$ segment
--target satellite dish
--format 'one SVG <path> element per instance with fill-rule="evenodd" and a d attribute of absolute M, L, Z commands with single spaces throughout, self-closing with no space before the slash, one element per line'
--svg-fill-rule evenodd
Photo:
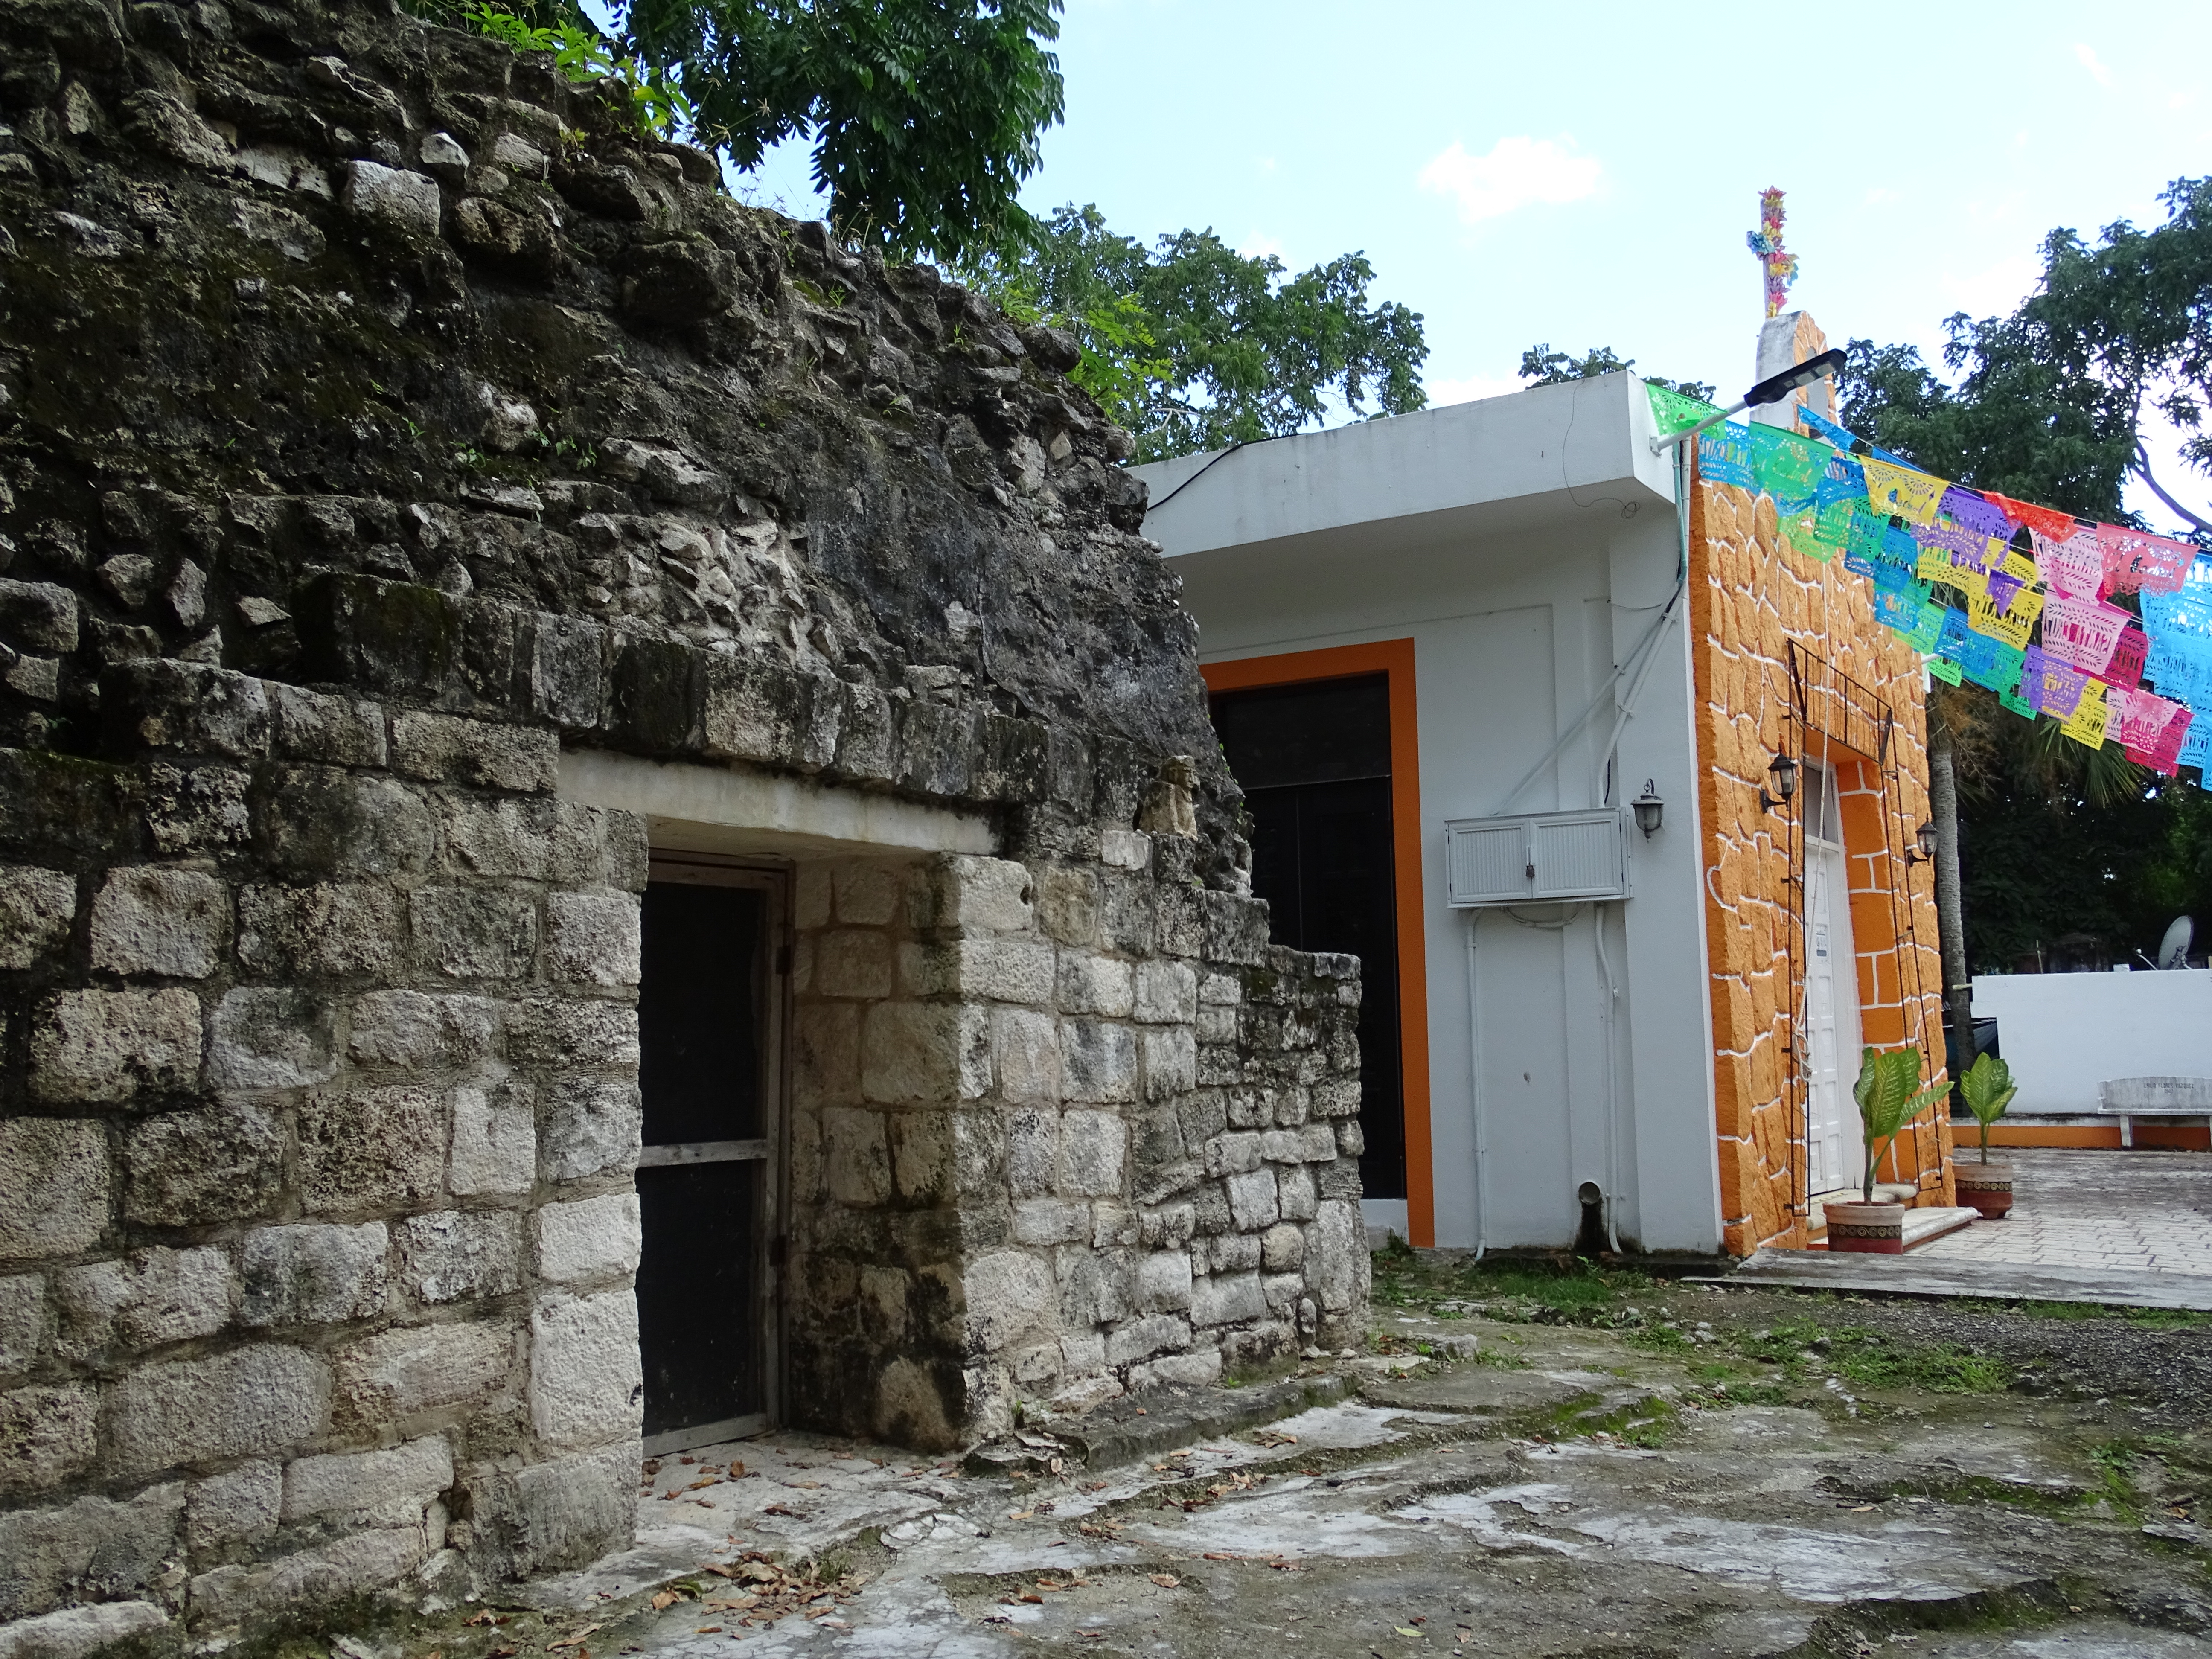
<path fill-rule="evenodd" d="M 2179 969 L 2186 967 L 2189 951 L 2193 941 L 2194 929 L 2192 918 L 2185 915 L 2175 918 L 2165 933 L 2157 956 L 2157 966 L 2162 969 Z"/>

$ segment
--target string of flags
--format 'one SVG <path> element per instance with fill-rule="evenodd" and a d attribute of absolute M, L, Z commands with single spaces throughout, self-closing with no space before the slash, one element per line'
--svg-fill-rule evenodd
<path fill-rule="evenodd" d="M 2212 702 L 2212 556 L 2195 544 L 2104 524 L 1936 478 L 1802 405 L 1794 412 L 1819 434 L 1808 439 L 1780 426 L 1717 424 L 1698 436 L 1699 476 L 1773 498 L 1784 540 L 1802 556 L 1824 562 L 1840 556 L 1846 568 L 1873 580 L 1875 618 L 1923 656 L 1934 678 L 1986 687 L 2017 715 L 2051 714 L 2069 738 L 2092 749 L 2116 740 L 2131 760 L 2166 775 L 2211 763 Z M 1657 386 L 1645 386 L 1662 435 L 1686 430 L 1720 412 L 1714 406 Z"/>

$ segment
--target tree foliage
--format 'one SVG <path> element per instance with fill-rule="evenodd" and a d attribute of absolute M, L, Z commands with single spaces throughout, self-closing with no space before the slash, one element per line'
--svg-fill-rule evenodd
<path fill-rule="evenodd" d="M 2122 498 L 2131 471 L 2203 530 L 2203 520 L 2150 476 L 2137 431 L 2146 409 L 2157 410 L 2184 428 L 2186 459 L 2200 471 L 2212 466 L 2212 179 L 2180 179 L 2164 194 L 2168 222 L 2147 232 L 2123 222 L 2106 228 L 2094 244 L 2064 228 L 2045 239 L 2045 272 L 2036 291 L 2005 318 L 1946 319 L 1945 379 L 1911 347 L 1852 340 L 1840 388 L 1845 426 L 1933 473 L 2106 522 L 2134 522 Z M 1975 971 L 2008 970 L 2070 935 L 2089 935 L 2120 957 L 2153 947 L 2167 921 L 2179 911 L 2212 921 L 2212 801 L 2188 781 L 2160 779 L 2129 763 L 2116 744 L 2092 752 L 2064 738 L 2050 716 L 2027 721 L 2001 709 L 1987 690 L 1935 685 L 1930 715 L 1951 737 L 1958 775 L 1968 952 Z"/>
<path fill-rule="evenodd" d="M 1139 459 L 1151 460 L 1286 434 L 1321 423 L 1339 409 L 1356 418 L 1410 412 L 1426 404 L 1418 372 L 1427 354 L 1421 315 L 1395 302 L 1369 303 L 1374 269 L 1362 252 L 1349 252 L 1293 276 L 1275 257 L 1240 255 L 1209 228 L 1162 235 L 1153 248 L 1111 230 L 1096 207 L 1066 205 L 1042 222 L 1020 244 L 966 261 L 960 274 L 1018 317 L 1051 322 L 1074 333 L 1084 357 L 1073 377 L 1136 437 Z"/>
<path fill-rule="evenodd" d="M 1523 351 L 1517 375 L 1538 386 L 1635 370 L 1634 360 L 1621 358 L 1611 347 L 1593 347 L 1579 360 L 1566 351 L 1554 349 L 1547 343 L 1539 343 Z M 1679 381 L 1648 375 L 1642 377 L 1650 383 L 1704 401 L 1711 401 L 1717 389 L 1710 384 L 1685 380 Z"/>
<path fill-rule="evenodd" d="M 830 220 L 842 237 L 901 257 L 958 260 L 1026 233 L 1033 222 L 1017 198 L 1021 184 L 1039 165 L 1039 135 L 1063 117 L 1065 88 L 1054 53 L 1060 0 L 613 0 L 614 39 L 604 36 L 577 0 L 511 0 L 508 9 L 521 28 L 578 32 L 603 40 L 611 64 L 634 58 L 644 67 L 630 83 L 664 87 L 681 97 L 690 136 L 744 170 L 757 168 L 771 146 L 794 137 L 812 143 L 814 182 L 829 196 Z M 451 0 L 421 0 L 435 9 Z"/>

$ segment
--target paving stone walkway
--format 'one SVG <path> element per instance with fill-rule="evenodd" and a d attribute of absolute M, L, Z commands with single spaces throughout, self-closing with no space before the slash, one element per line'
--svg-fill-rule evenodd
<path fill-rule="evenodd" d="M 2006 1155 L 2014 1170 L 2016 1201 L 2012 1214 L 1999 1221 L 1982 1221 L 1915 1249 L 1916 1259 L 2212 1275 L 2212 1152 L 2009 1148 Z M 1970 1147 L 1960 1151 L 1962 1159 L 1976 1156 Z"/>

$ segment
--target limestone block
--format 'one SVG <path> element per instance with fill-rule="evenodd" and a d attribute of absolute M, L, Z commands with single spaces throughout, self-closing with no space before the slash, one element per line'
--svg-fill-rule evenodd
<path fill-rule="evenodd" d="M 274 720 L 272 750 L 281 759 L 350 767 L 382 768 L 387 762 L 387 748 L 382 708 L 374 702 L 272 683 L 270 688 Z"/>
<path fill-rule="evenodd" d="M 643 890 L 647 880 L 649 854 L 646 819 L 641 815 L 620 810 L 595 808 L 558 800 L 552 802 L 553 839 L 548 873 L 555 881 L 576 885 L 596 885 L 633 893 Z"/>
<path fill-rule="evenodd" d="M 933 946 L 909 949 L 903 964 L 915 993 L 924 995 L 956 994 L 966 997 L 1034 1005 L 1050 1004 L 1054 991 L 1054 956 L 1052 945 L 1042 941 L 984 937 L 963 939 Z"/>
<path fill-rule="evenodd" d="M 1195 1253 L 1209 1273 L 1224 1274 L 1250 1272 L 1261 1267 L 1262 1255 L 1260 1237 L 1255 1234 L 1219 1232 L 1201 1240 Z"/>
<path fill-rule="evenodd" d="M 1156 1102 L 1169 1100 L 1198 1085 L 1198 1057 L 1194 1034 L 1185 1026 L 1161 1029 L 1147 1029 L 1142 1032 L 1145 1099 Z"/>
<path fill-rule="evenodd" d="M 899 914 L 903 890 L 902 873 L 898 868 L 873 861 L 854 861 L 838 865 L 833 872 L 836 918 L 841 922 L 853 927 L 878 927 L 889 925 Z"/>
<path fill-rule="evenodd" d="M 488 1088 L 465 1087 L 453 1090 L 453 1138 L 444 1170 L 447 1189 L 465 1197 L 489 1194 L 519 1194 L 538 1185 L 538 1123 L 533 1091 L 517 1084 L 497 1084 Z"/>
<path fill-rule="evenodd" d="M 194 1556 L 203 1556 L 235 1544 L 256 1545 L 273 1535 L 278 1524 L 284 1486 L 283 1466 L 272 1459 L 246 1463 L 240 1468 L 191 1484 L 186 1490 L 185 1538 Z"/>
<path fill-rule="evenodd" d="M 1174 1110 L 1180 1126 L 1182 1139 L 1188 1148 L 1202 1149 L 1207 1141 L 1227 1128 L 1260 1119 L 1252 1091 L 1198 1090 L 1182 1097 L 1174 1107 L 1154 1109 L 1161 1111 Z"/>
<path fill-rule="evenodd" d="M 1053 1198 L 1037 1198 L 1016 1201 L 1012 1207 L 1012 1236 L 1016 1243 L 1029 1246 L 1047 1246 L 1083 1240 L 1090 1232 L 1090 1206 Z"/>
<path fill-rule="evenodd" d="M 640 1058 L 636 1009 L 631 1005 L 595 1000 L 532 1000 L 512 1003 L 507 1009 L 507 1054 L 517 1066 L 555 1065 L 566 1068 L 635 1066 Z"/>
<path fill-rule="evenodd" d="M 1036 1197 L 1052 1192 L 1057 1177 L 1060 1115 L 1050 1108 L 1030 1108 L 1014 1111 L 1008 1115 L 1006 1148 L 1006 1167 L 1010 1192 L 1016 1200 Z"/>
<path fill-rule="evenodd" d="M 1238 1228 L 1249 1231 L 1272 1227 L 1279 1219 L 1279 1211 L 1275 1170 L 1264 1166 L 1254 1170 L 1229 1176 L 1226 1184 L 1232 1215 Z"/>
<path fill-rule="evenodd" d="M 323 884 L 302 887 L 246 887 L 240 894 L 237 951 L 240 963 L 251 973 L 270 978 L 315 977 L 365 975 L 389 977 L 399 969 L 406 914 L 405 898 L 397 890 L 380 884 Z"/>
<path fill-rule="evenodd" d="M 1152 855 L 1152 836 L 1143 831 L 1110 829 L 1101 831 L 1100 854 L 1102 861 L 1111 867 L 1139 872 L 1150 869 Z"/>
<path fill-rule="evenodd" d="M 1112 1112 L 1068 1111 L 1061 1119 L 1056 1186 L 1062 1194 L 1091 1196 L 1116 1195 L 1122 1190 L 1128 1136 L 1127 1124 Z"/>
<path fill-rule="evenodd" d="M 198 1110 L 164 1114 L 135 1123 L 125 1142 L 125 1215 L 133 1223 L 161 1226 L 202 1225 L 264 1213 L 283 1187 L 283 1136 L 274 1115 L 263 1108 L 238 1101 Z"/>
<path fill-rule="evenodd" d="M 545 1180 L 566 1181 L 635 1169 L 641 1141 L 642 1100 L 635 1084 L 562 1077 L 548 1086 L 544 1127 L 540 1150 L 541 1169 Z"/>
<path fill-rule="evenodd" d="M 955 1196 L 957 1151 L 952 1115 L 939 1110 L 891 1114 L 887 1121 L 893 1191 L 900 1200 L 908 1205 L 931 1206 Z"/>
<path fill-rule="evenodd" d="M 133 1599 L 64 1608 L 0 1628 L 0 1659 L 82 1659 L 130 1640 L 151 1637 L 169 1624 L 168 1615 L 154 1601 Z"/>
<path fill-rule="evenodd" d="M 412 1526 L 355 1532 L 326 1544 L 258 1565 L 220 1567 L 190 1580 L 189 1598 L 195 1617 L 212 1626 L 239 1622 L 252 1617 L 274 1615 L 304 1606 L 325 1606 L 340 1603 L 392 1583 L 421 1563 L 431 1552 L 430 1528 L 419 1522 Z"/>
<path fill-rule="evenodd" d="M 280 1518 L 289 1523 L 332 1514 L 357 1516 L 371 1525 L 403 1526 L 419 1519 L 423 1507 L 453 1484 L 454 1469 L 450 1446 L 442 1436 L 426 1436 L 386 1449 L 309 1456 L 294 1460 L 283 1469 Z"/>
<path fill-rule="evenodd" d="M 1253 1320 L 1264 1316 L 1267 1308 L 1257 1273 L 1215 1273 L 1194 1284 L 1191 1318 L 1194 1327 L 1206 1328 Z"/>
<path fill-rule="evenodd" d="M 537 952 L 538 929 L 537 904 L 529 895 L 505 889 L 450 887 L 419 890 L 411 896 L 409 907 L 411 942 L 416 960 L 425 969 L 454 979 L 516 979 L 529 975 Z"/>
<path fill-rule="evenodd" d="M 498 1046 L 503 1006 L 494 1000 L 463 995 L 431 994 L 411 991 L 374 992 L 354 1000 L 349 1049 L 356 1065 L 430 1071 L 471 1066 L 492 1056 Z"/>
<path fill-rule="evenodd" d="M 989 1015 L 987 1010 L 960 1006 L 888 1002 L 867 1009 L 862 1030 L 862 1095 L 867 1100 L 890 1105 L 979 1098 L 990 1085 Z"/>
<path fill-rule="evenodd" d="M 1315 1175 L 1310 1165 L 1279 1169 L 1276 1173 L 1279 1206 L 1282 1218 L 1286 1221 L 1312 1220 L 1317 1213 L 1318 1195 Z"/>
<path fill-rule="evenodd" d="M 483 1401 L 507 1386 L 514 1365 L 517 1339 L 514 1328 L 492 1322 L 461 1322 L 386 1330 L 336 1350 L 332 1356 L 338 1392 L 355 1418 L 372 1423 L 405 1419 L 421 1412 Z"/>
<path fill-rule="evenodd" d="M 891 995 L 893 983 L 893 956 L 890 939 L 880 932 L 842 928 L 823 933 L 813 939 L 814 960 L 811 988 L 813 994 L 824 997 L 877 1000 Z"/>
<path fill-rule="evenodd" d="M 1139 1243 L 1140 1228 L 1137 1212 L 1116 1199 L 1095 1200 L 1091 1206 L 1091 1245 L 1097 1249 L 1132 1248 Z"/>
<path fill-rule="evenodd" d="M 441 1190 L 448 1137 L 444 1091 L 415 1085 L 319 1092 L 301 1106 L 297 1121 L 299 1186 L 301 1201 L 311 1212 L 337 1213 L 429 1198 Z"/>
<path fill-rule="evenodd" d="M 1062 945 L 1087 946 L 1096 942 L 1098 921 L 1098 885 L 1096 875 L 1088 869 L 1054 866 L 1039 872 L 1036 880 L 1036 909 L 1039 923 L 1047 935 Z"/>
<path fill-rule="evenodd" d="M 230 938 L 229 892 L 218 878 L 202 871 L 149 866 L 112 870 L 94 900 L 88 935 L 93 967 L 119 974 L 196 978 L 215 972 L 223 959 Z"/>
<path fill-rule="evenodd" d="M 496 1211 L 441 1211 L 410 1218 L 395 1230 L 404 1280 L 410 1292 L 427 1305 L 510 1293 L 520 1285 L 522 1218 L 517 1212 Z"/>
<path fill-rule="evenodd" d="M 962 1200 L 996 1200 L 1006 1194 L 1009 1185 L 1006 1171 L 1007 1125 L 1006 1117 L 997 1109 L 988 1109 L 955 1113 L 952 1121 L 955 1191 Z"/>
<path fill-rule="evenodd" d="M 546 903 L 548 973 L 554 981 L 611 988 L 637 985 L 641 975 L 641 908 L 636 896 L 618 891 L 550 894 Z"/>
<path fill-rule="evenodd" d="M 118 1596 L 144 1589 L 163 1569 L 174 1550 L 184 1489 L 174 1484 L 148 1488 L 124 1501 L 89 1495 L 60 1506 L 0 1510 L 0 1620 L 12 1620 L 47 1613 L 69 1601 L 91 1596 Z"/>
<path fill-rule="evenodd" d="M 508 1579 L 587 1564 L 631 1543 L 635 1528 L 639 1446 L 634 1438 L 592 1453 L 532 1464 L 518 1471 L 484 1469 L 463 1474 L 472 1494 L 472 1558 L 480 1572 Z"/>
<path fill-rule="evenodd" d="M 426 712 L 406 712 L 394 716 L 392 726 L 392 766 L 396 772 L 431 781 L 447 781 L 522 793 L 550 792 L 556 783 L 559 766 L 559 741 L 556 733 L 537 727 L 499 725 Z"/>
<path fill-rule="evenodd" d="M 58 955 L 67 944 L 76 905 L 76 878 L 62 872 L 27 866 L 0 866 L 0 972 L 28 970 Z"/>
<path fill-rule="evenodd" d="M 1058 1023 L 1048 1014 L 1018 1008 L 1001 1008 L 993 1012 L 991 1027 L 994 1067 L 1000 1096 L 1010 1103 L 1056 1103 L 1061 1093 L 1061 1067 Z"/>
<path fill-rule="evenodd" d="M 337 1060 L 335 1011 L 326 1000 L 296 988 L 236 988 L 225 994 L 211 1020 L 206 1068 L 207 1082 L 221 1091 L 289 1088 L 326 1082 L 334 1075 Z"/>
<path fill-rule="evenodd" d="M 104 1124 L 94 1119 L 16 1118 L 0 1121 L 0 1258 L 33 1259 L 74 1253 L 94 1247 L 109 1225 L 112 1197 L 107 1133 Z"/>
<path fill-rule="evenodd" d="M 635 1273 L 641 1255 L 641 1203 L 635 1193 L 617 1193 L 542 1206 L 533 1216 L 536 1270 L 540 1279 L 552 1283 L 568 1284 Z"/>
<path fill-rule="evenodd" d="M 243 760 L 260 759 L 267 751 L 271 721 L 266 682 L 210 665 L 160 658 L 121 663 L 102 678 L 102 723 L 120 744 L 157 751 Z"/>
<path fill-rule="evenodd" d="M 70 589 L 56 584 L 0 580 L 0 640 L 31 652 L 66 654 L 78 648 L 81 612 L 76 597 Z"/>
<path fill-rule="evenodd" d="M 830 1196 L 836 1202 L 860 1207 L 872 1207 L 886 1201 L 891 1192 L 891 1170 L 883 1114 L 865 1109 L 830 1108 L 822 1112 L 825 1172 Z"/>
<path fill-rule="evenodd" d="M 1027 933 L 1035 924 L 1033 881 L 1027 866 L 1013 861 L 957 854 L 945 860 L 940 869 L 939 912 L 941 925 L 958 934 Z"/>
<path fill-rule="evenodd" d="M 1001 1352 L 1030 1336 L 1051 1333 L 1057 1298 L 1051 1273 L 1038 1257 L 1022 1250 L 1002 1250 L 981 1255 L 968 1266 L 963 1276 L 968 1345 L 973 1352 Z"/>
<path fill-rule="evenodd" d="M 1140 876 L 1114 876 L 1102 879 L 1098 943 L 1104 948 L 1143 956 L 1153 951 L 1158 929 L 1158 898 L 1153 884 Z"/>
<path fill-rule="evenodd" d="M 556 823 L 562 804 L 538 798 L 447 796 L 439 800 L 436 810 L 450 866 L 482 877 L 544 879 L 551 872 L 556 848 Z"/>
<path fill-rule="evenodd" d="M 31 1033 L 31 1092 L 39 1100 L 57 1103 L 122 1103 L 144 1093 L 185 1090 L 196 1081 L 201 1057 L 201 1008 L 197 996 L 179 988 L 150 992 L 84 990 L 61 993 L 43 1006 Z"/>
<path fill-rule="evenodd" d="M 261 844 L 277 871 L 305 876 L 347 875 L 385 878 L 427 869 L 435 848 L 434 817 L 416 791 L 386 777 L 320 766 L 286 769 L 256 801 L 254 817 Z"/>
<path fill-rule="evenodd" d="M 13 1496 L 52 1489 L 90 1468 L 97 1454 L 97 1401 L 91 1387 L 76 1384 L 62 1386 L 27 1386 L 0 1393 L 0 1492 Z"/>
<path fill-rule="evenodd" d="M 46 1306 L 46 1280 L 40 1274 L 19 1274 L 0 1279 L 0 1379 L 13 1378 L 28 1370 L 46 1347 L 49 1335 Z"/>
<path fill-rule="evenodd" d="M 860 1011 L 852 1005 L 801 1002 L 793 1012 L 792 1085 L 794 1106 L 809 1109 L 831 1103 L 849 1103 L 859 1097 L 860 1083 Z"/>
<path fill-rule="evenodd" d="M 1364 1224 L 1356 1200 L 1322 1200 L 1307 1240 L 1309 1283 L 1324 1313 L 1341 1313 L 1366 1304 L 1371 1270 Z"/>
<path fill-rule="evenodd" d="M 1130 1321 L 1108 1334 L 1105 1343 L 1105 1363 L 1117 1368 L 1163 1353 L 1188 1349 L 1194 1338 L 1189 1318 L 1178 1312 L 1157 1314 Z"/>
<path fill-rule="evenodd" d="M 1187 1354 L 1170 1355 L 1130 1368 L 1130 1389 L 1136 1390 L 1158 1386 L 1210 1387 L 1218 1382 L 1222 1374 L 1222 1356 L 1218 1351 L 1207 1349 Z"/>
<path fill-rule="evenodd" d="M 1133 1010 L 1134 994 L 1132 963 L 1123 960 L 1079 951 L 1062 951 L 1058 962 L 1057 1005 L 1065 1012 L 1127 1018 Z"/>
<path fill-rule="evenodd" d="M 1131 1028 L 1099 1020 L 1073 1019 L 1063 1024 L 1062 1038 L 1066 1097 L 1085 1103 L 1112 1103 L 1135 1100 L 1137 1082 L 1137 1036 Z"/>
<path fill-rule="evenodd" d="M 1193 1291 L 1193 1275 L 1189 1254 L 1183 1249 L 1152 1251 L 1141 1257 L 1138 1264 L 1137 1296 L 1139 1307 L 1146 1313 L 1182 1311 L 1190 1308 Z"/>
<path fill-rule="evenodd" d="M 1257 1133 L 1233 1131 L 1213 1137 L 1205 1144 L 1206 1173 L 1214 1179 L 1257 1170 L 1261 1161 L 1261 1136 Z"/>
<path fill-rule="evenodd" d="M 1304 1264 L 1305 1243 L 1304 1234 L 1297 1225 L 1286 1222 L 1267 1229 L 1261 1240 L 1262 1265 L 1270 1273 L 1291 1274 Z"/>
<path fill-rule="evenodd" d="M 1197 974 L 1185 963 L 1154 960 L 1139 964 L 1137 974 L 1135 1012 L 1138 1020 L 1149 1023 L 1194 1023 L 1198 1014 Z"/>
<path fill-rule="evenodd" d="M 136 1252 L 127 1258 L 64 1268 L 54 1275 L 53 1288 L 57 1314 L 56 1350 L 63 1358 L 82 1362 L 115 1345 L 142 1350 L 216 1333 L 230 1321 L 232 1298 L 232 1272 L 229 1254 L 220 1248 L 153 1249 Z"/>
<path fill-rule="evenodd" d="M 442 212 L 441 198 L 435 180 L 425 174 L 386 167 L 357 159 L 347 164 L 347 176 L 341 199 L 348 211 L 376 226 L 416 238 L 430 239 L 439 235 Z"/>
<path fill-rule="evenodd" d="M 587 1444 L 639 1433 L 643 1388 L 635 1296 L 626 1288 L 580 1297 L 556 1294 L 541 1302 L 532 1314 L 530 1389 L 531 1419 L 539 1437 L 556 1445 Z"/>
<path fill-rule="evenodd" d="M 353 1226 L 307 1224 L 260 1228 L 246 1235 L 243 1252 L 240 1324 L 255 1328 L 328 1323 L 368 1316 L 384 1310 L 388 1280 L 386 1258 L 390 1240 L 382 1222 Z"/>
<path fill-rule="evenodd" d="M 243 1347 L 213 1358 L 153 1364 L 127 1373 L 109 1389 L 101 1414 L 101 1437 L 108 1473 L 118 1478 L 141 1476 L 186 1463 L 282 1452 L 322 1432 L 329 1416 L 331 1370 L 320 1357 L 289 1346 L 270 1344 Z"/>
<path fill-rule="evenodd" d="M 811 861 L 799 865 L 793 880 L 793 927 L 802 932 L 816 931 L 830 925 L 834 913 L 834 872 L 830 865 Z"/>

